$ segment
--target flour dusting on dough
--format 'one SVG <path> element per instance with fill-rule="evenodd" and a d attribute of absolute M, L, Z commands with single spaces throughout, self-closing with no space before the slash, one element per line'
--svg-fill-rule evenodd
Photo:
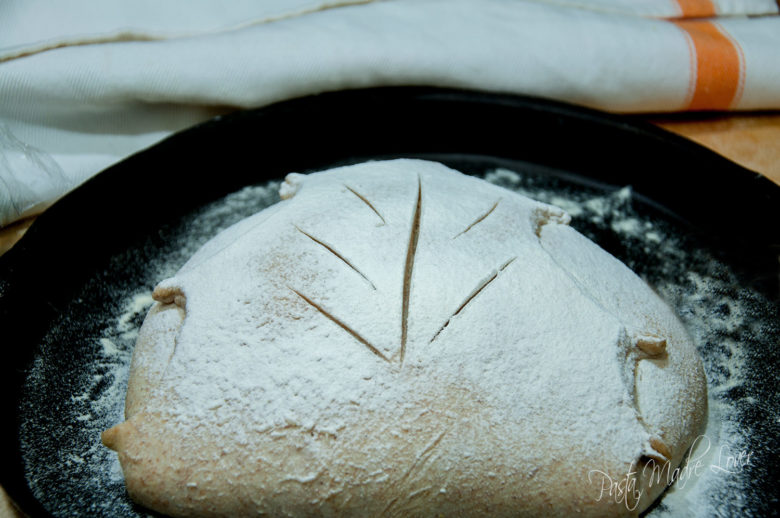
<path fill-rule="evenodd" d="M 72 373 L 51 368 L 39 357 L 26 384 L 28 399 L 23 405 L 22 445 L 32 492 L 55 515 L 89 514 L 139 516 L 139 509 L 128 503 L 117 457 L 99 444 L 99 432 L 122 419 L 123 399 L 132 345 L 146 309 L 136 303 L 150 296 L 152 287 L 161 278 L 172 275 L 201 245 L 223 228 L 277 201 L 278 182 L 266 186 L 248 187 L 183 218 L 162 230 L 166 243 L 144 244 L 116 257 L 69 308 L 70 316 L 47 334 L 42 350 L 68 342 L 88 360 Z M 743 351 L 762 339 L 777 342 L 778 332 L 772 304 L 742 285 L 732 272 L 702 247 L 692 247 L 680 237 L 680 230 L 656 217 L 637 212 L 629 195 L 591 191 L 538 175 L 500 169 L 488 172 L 487 179 L 531 197 L 561 207 L 574 218 L 571 225 L 603 244 L 606 236 L 614 245 L 611 251 L 650 283 L 685 321 L 701 351 L 710 384 L 711 422 L 707 432 L 715 445 L 732 445 L 735 449 L 770 443 L 774 436 L 760 436 L 743 422 L 742 414 L 755 404 L 748 393 L 734 397 L 757 375 L 756 360 Z M 753 499 L 764 496 L 751 493 L 749 473 L 727 475 L 709 472 L 688 482 L 684 491 L 669 492 L 649 516 L 736 516 Z M 58 395 L 60 417 L 40 417 L 40 402 L 50 400 L 64 374 L 78 390 Z M 90 292 L 103 291 L 117 303 L 101 313 L 87 303 Z M 127 265 L 142 259 L 147 268 L 121 281 Z M 772 459 L 761 458 L 762 450 L 757 449 L 755 463 L 765 463 Z M 58 431 L 72 423 L 67 435 Z M 78 416 L 90 416 L 79 422 Z"/>

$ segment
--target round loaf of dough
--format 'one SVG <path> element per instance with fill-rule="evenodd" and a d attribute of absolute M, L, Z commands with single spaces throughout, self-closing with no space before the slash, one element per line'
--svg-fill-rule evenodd
<path fill-rule="evenodd" d="M 429 161 L 400 160 L 362 164 L 309 175 L 289 175 L 281 191 L 284 200 L 220 233 L 197 252 L 174 277 L 161 282 L 153 293 L 157 302 L 146 317 L 134 351 L 126 403 L 126 421 L 104 432 L 103 443 L 118 452 L 130 496 L 144 506 L 174 516 L 630 516 L 641 513 L 663 490 L 667 479 L 660 469 L 674 470 L 699 432 L 706 412 L 706 388 L 701 362 L 682 324 L 658 296 L 624 265 L 567 225 L 569 217 L 562 211 Z"/>

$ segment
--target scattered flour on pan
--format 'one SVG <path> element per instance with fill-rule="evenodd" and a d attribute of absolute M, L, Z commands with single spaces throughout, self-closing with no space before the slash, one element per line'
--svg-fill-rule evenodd
<path fill-rule="evenodd" d="M 546 185 L 540 186 L 513 171 L 499 169 L 488 174 L 487 179 L 538 200 L 559 206 L 573 215 L 572 225 L 615 255 L 642 277 L 676 310 L 688 328 L 703 359 L 708 380 L 709 416 L 707 428 L 690 453 L 678 480 L 648 512 L 648 516 L 694 516 L 698 517 L 766 515 L 776 494 L 777 437 L 780 429 L 780 409 L 776 387 L 778 373 L 766 367 L 779 365 L 780 328 L 777 318 L 777 306 L 746 286 L 732 271 L 698 243 L 692 243 L 678 227 L 660 219 L 641 215 L 633 205 L 631 187 L 626 187 L 607 194 L 578 189 L 551 189 Z"/>
<path fill-rule="evenodd" d="M 162 229 L 154 239 L 133 245 L 124 253 L 111 259 L 105 270 L 87 283 L 82 292 L 63 313 L 66 317 L 54 325 L 45 338 L 28 378 L 21 410 L 22 416 L 21 445 L 30 486 L 37 500 L 54 516 L 146 516 L 148 512 L 130 502 L 124 489 L 124 480 L 116 454 L 104 447 L 99 439 L 102 431 L 123 420 L 124 403 L 130 359 L 140 325 L 153 302 L 151 295 L 154 285 L 161 279 L 171 275 L 203 244 L 215 234 L 236 222 L 278 201 L 278 181 L 263 185 L 247 187 L 186 216 Z"/>
<path fill-rule="evenodd" d="M 710 421 L 707 430 L 690 456 L 690 468 L 650 511 L 648 516 L 734 516 L 748 513 L 767 514 L 770 508 L 762 498 L 776 478 L 771 469 L 778 452 L 774 443 L 780 424 L 777 396 L 771 377 L 777 374 L 757 368 L 767 347 L 776 348 L 780 334 L 776 320 L 776 306 L 742 284 L 731 270 L 696 243 L 690 243 L 678 227 L 653 213 L 641 212 L 629 187 L 610 192 L 572 185 L 553 178 L 499 169 L 487 172 L 487 180 L 564 209 L 573 217 L 572 225 L 626 263 L 675 308 L 688 327 L 702 355 L 709 384 Z M 140 324 L 152 303 L 151 292 L 156 282 L 172 275 L 204 243 L 221 230 L 277 201 L 278 182 L 244 188 L 187 216 L 115 258 L 89 284 L 47 336 L 29 377 L 23 404 L 22 447 L 30 485 L 39 501 L 54 515 L 89 515 L 142 516 L 148 513 L 128 501 L 116 455 L 100 444 L 100 433 L 123 419 L 124 396 L 131 354 Z M 73 344 L 72 356 L 46 352 L 61 349 L 63 343 Z M 115 301 L 97 311 L 93 300 Z M 767 364 L 779 365 L 775 351 Z"/>

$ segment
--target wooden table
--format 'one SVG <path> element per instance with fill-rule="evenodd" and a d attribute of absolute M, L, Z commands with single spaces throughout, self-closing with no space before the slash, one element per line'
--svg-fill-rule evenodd
<path fill-rule="evenodd" d="M 762 174 L 780 186 L 780 113 L 729 114 L 715 114 L 711 115 L 691 114 L 645 117 L 640 118 L 649 121 L 665 129 L 683 136 L 713 150 L 747 168 Z M 0 230 L 0 255 L 12 247 L 33 223 L 35 218 L 28 219 L 11 225 Z M 23 515 L 14 509 L 7 496 L 0 486 L 0 518 L 19 518 Z"/>
<path fill-rule="evenodd" d="M 762 174 L 780 186 L 780 113 L 770 112 L 739 115 L 712 114 L 704 116 L 700 114 L 682 114 L 671 116 L 651 118 L 648 120 L 667 130 L 685 137 L 713 150 L 739 164 Z"/>

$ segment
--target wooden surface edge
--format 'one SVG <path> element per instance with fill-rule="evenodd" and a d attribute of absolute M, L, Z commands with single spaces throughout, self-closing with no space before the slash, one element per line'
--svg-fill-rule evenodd
<path fill-rule="evenodd" d="M 15 243 L 23 236 L 35 220 L 34 216 L 13 223 L 5 227 L 0 228 L 0 256 L 12 248 Z"/>
<path fill-rule="evenodd" d="M 6 493 L 0 485 L 0 518 L 23 518 L 26 516 L 18 510 Z"/>
<path fill-rule="evenodd" d="M 678 114 L 654 116 L 644 119 L 666 130 L 684 137 L 712 150 L 746 168 L 760 173 L 780 186 L 780 112 L 760 112 L 745 114 L 726 114 L 722 113 L 706 114 Z"/>

